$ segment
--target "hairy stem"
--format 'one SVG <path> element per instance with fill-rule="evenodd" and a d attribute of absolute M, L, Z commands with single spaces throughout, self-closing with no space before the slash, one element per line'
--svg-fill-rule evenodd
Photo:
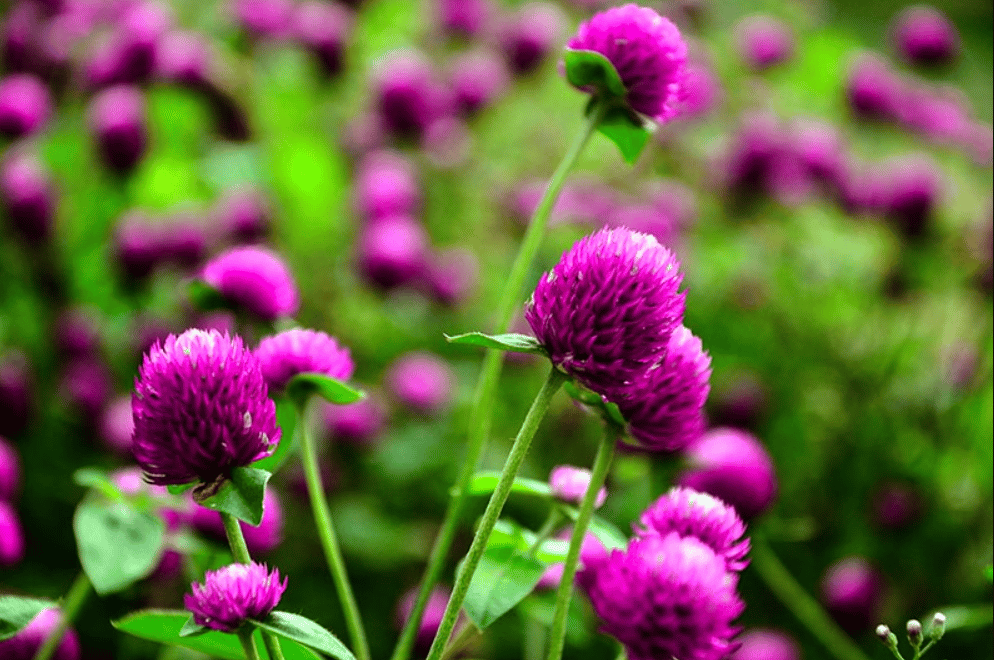
<path fill-rule="evenodd" d="M 257 646 L 253 634 L 253 628 L 249 625 L 244 625 L 237 631 L 237 636 L 240 642 L 248 660 L 261 660 Z"/>

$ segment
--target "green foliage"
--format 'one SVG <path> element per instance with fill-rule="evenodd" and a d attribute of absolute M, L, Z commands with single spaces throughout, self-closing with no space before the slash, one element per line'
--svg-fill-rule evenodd
<path fill-rule="evenodd" d="M 96 593 L 103 595 L 122 590 L 150 573 L 158 562 L 163 547 L 165 524 L 159 516 L 146 511 L 140 511 L 127 502 L 91 496 L 83 500 L 77 509 L 73 522 L 80 562 Z"/>
<path fill-rule="evenodd" d="M 547 566 L 528 551 L 526 540 L 521 528 L 508 521 L 502 521 L 505 533 L 492 535 L 471 582 L 463 607 L 467 615 L 476 627 L 482 630 L 487 628 L 531 593 Z"/>
<path fill-rule="evenodd" d="M 212 492 L 214 485 L 200 485 L 194 492 L 194 499 L 201 505 L 216 511 L 229 514 L 254 526 L 258 526 L 262 518 L 265 487 L 272 474 L 264 469 L 249 467 L 237 467 L 232 470 L 230 479 L 224 480 L 216 491 Z"/>
<path fill-rule="evenodd" d="M 265 620 L 259 621 L 251 620 L 250 624 L 262 630 L 274 633 L 285 639 L 292 640 L 337 660 L 355 660 L 355 657 L 339 639 L 320 625 L 302 616 L 286 612 L 274 611 Z"/>
<path fill-rule="evenodd" d="M 364 393 L 339 380 L 317 373 L 300 373 L 293 376 L 287 386 L 287 396 L 300 407 L 313 395 L 317 395 L 329 403 L 340 405 L 355 403 L 365 397 Z"/>
<path fill-rule="evenodd" d="M 473 332 L 454 336 L 445 335 L 445 339 L 450 343 L 483 347 L 506 351 L 540 355 L 546 355 L 547 353 L 538 341 L 533 337 L 526 335 L 514 333 L 510 333 L 495 335 L 489 335 L 479 332 Z"/>
<path fill-rule="evenodd" d="M 0 597 L 0 642 L 13 636 L 28 624 L 38 614 L 45 609 L 55 606 L 54 602 L 45 599 L 31 598 L 5 595 Z"/>

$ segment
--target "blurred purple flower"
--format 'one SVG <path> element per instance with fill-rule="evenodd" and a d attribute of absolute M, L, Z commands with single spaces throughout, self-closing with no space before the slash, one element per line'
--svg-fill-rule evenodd
<path fill-rule="evenodd" d="M 202 279 L 232 303 L 265 321 L 272 321 L 278 318 L 291 316 L 297 312 L 300 302 L 296 285 L 284 261 L 272 251 L 258 247 L 249 246 L 229 249 L 211 259 L 204 267 L 201 274 Z"/>
<path fill-rule="evenodd" d="M 586 567 L 605 560 L 608 555 L 607 549 L 599 539 L 592 533 L 587 531 L 581 544 L 578 568 L 579 571 Z M 556 589 L 562 580 L 564 569 L 563 561 L 549 565 L 535 586 L 536 591 Z M 556 535 L 557 539 L 567 541 L 571 540 L 572 528 L 569 528 Z"/>
<path fill-rule="evenodd" d="M 42 611 L 31 620 L 28 625 L 11 638 L 0 641 L 0 656 L 7 660 L 32 660 L 45 641 L 58 624 L 62 614 L 57 608 L 49 608 Z M 52 660 L 80 660 L 80 646 L 76 632 L 73 628 L 69 626 L 52 656 Z"/>
<path fill-rule="evenodd" d="M 937 165 L 928 155 L 923 153 L 894 158 L 884 164 L 889 184 L 887 196 L 885 200 L 885 213 L 898 230 L 908 239 L 920 239 L 930 231 L 934 222 L 935 212 L 942 194 L 942 177 Z"/>
<path fill-rule="evenodd" d="M 431 254 L 424 274 L 426 288 L 435 300 L 443 304 L 451 306 L 459 304 L 469 297 L 477 286 L 479 274 L 479 261 L 473 252 L 465 248 L 456 247 Z"/>
<path fill-rule="evenodd" d="M 879 607 L 883 591 L 883 579 L 864 557 L 850 556 L 837 561 L 827 568 L 821 582 L 821 598 L 829 612 L 840 626 L 850 634 L 855 635 L 867 632 L 879 621 Z"/>
<path fill-rule="evenodd" d="M 568 465 L 554 467 L 549 476 L 549 486 L 553 496 L 560 501 L 580 505 L 590 484 L 592 473 L 588 470 Z M 608 490 L 604 487 L 600 487 L 595 500 L 595 508 L 601 507 L 606 499 Z"/>
<path fill-rule="evenodd" d="M 193 615 L 196 624 L 223 632 L 236 632 L 247 619 L 263 620 L 275 609 L 287 587 L 287 578 L 281 581 L 278 569 L 269 570 L 266 565 L 254 563 L 248 564 L 230 564 L 214 571 L 206 571 L 204 584 L 192 583 L 191 587 L 192 593 L 184 596 L 184 605 Z"/>
<path fill-rule="evenodd" d="M 862 54 L 850 66 L 846 81 L 846 95 L 851 109 L 859 116 L 880 120 L 891 120 L 896 117 L 904 97 L 904 84 L 883 60 L 874 54 Z"/>
<path fill-rule="evenodd" d="M 464 120 L 454 115 L 443 115 L 436 119 L 425 129 L 421 142 L 421 148 L 429 160 L 437 169 L 453 169 L 466 164 L 471 152 L 473 137 L 472 133 Z"/>
<path fill-rule="evenodd" d="M 287 36 L 291 26 L 294 4 L 289 0 L 231 0 L 231 10 L 236 20 L 243 29 L 257 37 L 278 39 Z"/>
<path fill-rule="evenodd" d="M 16 448 L 0 435 L 0 501 L 13 501 L 20 492 L 21 474 L 20 458 Z"/>
<path fill-rule="evenodd" d="M 67 308 L 60 312 L 55 321 L 54 344 L 60 354 L 72 358 L 93 357 L 100 349 L 100 336 L 97 319 L 92 311 L 84 307 L 76 306 Z"/>
<path fill-rule="evenodd" d="M 714 389 L 711 398 L 713 405 L 712 423 L 722 426 L 729 426 L 752 430 L 767 413 L 769 406 L 769 397 L 766 387 L 757 375 L 751 372 L 742 372 L 733 376 L 731 380 L 719 388 Z"/>
<path fill-rule="evenodd" d="M 435 0 L 437 4 L 436 9 L 438 23 L 442 31 L 449 34 L 466 38 L 471 38 L 480 34 L 492 19 L 495 9 L 489 0 Z"/>
<path fill-rule="evenodd" d="M 387 419 L 387 413 L 383 404 L 376 395 L 369 395 L 365 398 L 352 404 L 343 405 L 327 404 L 323 407 L 323 419 L 331 440 L 360 445 L 368 445 L 376 441 L 384 429 Z"/>
<path fill-rule="evenodd" d="M 293 328 L 272 336 L 263 337 L 255 351 L 270 393 L 275 394 L 283 392 L 291 379 L 299 373 L 316 373 L 346 382 L 354 373 L 354 364 L 348 350 L 326 333 L 309 329 Z"/>
<path fill-rule="evenodd" d="M 489 50 L 477 49 L 458 54 L 452 61 L 450 77 L 456 104 L 461 113 L 466 116 L 473 116 L 491 104 L 505 92 L 509 84 L 509 75 L 505 64 L 498 54 Z"/>
<path fill-rule="evenodd" d="M 236 187 L 226 190 L 214 209 L 213 220 L 228 239 L 237 244 L 254 243 L 260 242 L 269 234 L 272 222 L 270 207 L 262 191 L 248 186 Z"/>
<path fill-rule="evenodd" d="M 721 82 L 716 73 L 711 66 L 699 61 L 689 61 L 686 66 L 685 71 L 680 83 L 679 110 L 679 116 L 686 118 L 698 118 L 706 116 L 720 104 L 723 98 L 724 94 Z"/>
<path fill-rule="evenodd" d="M 358 241 L 358 263 L 361 273 L 368 281 L 387 289 L 410 283 L 423 274 L 427 266 L 428 252 L 428 237 L 422 225 L 412 218 L 405 215 L 394 215 L 376 221 L 364 227 Z"/>
<path fill-rule="evenodd" d="M 510 68 L 516 75 L 526 75 L 536 70 L 548 56 L 552 50 L 560 44 L 564 32 L 566 20 L 562 10 L 556 5 L 546 2 L 530 2 L 521 6 L 511 15 L 507 16 L 503 25 L 499 30 L 499 43 Z"/>
<path fill-rule="evenodd" d="M 97 422 L 112 392 L 112 375 L 107 367 L 97 355 L 72 361 L 66 365 L 61 375 L 60 394 L 71 408 L 80 414 L 88 422 Z"/>
<path fill-rule="evenodd" d="M 907 527 L 920 519 L 925 507 L 922 497 L 917 490 L 903 483 L 889 482 L 878 485 L 870 501 L 871 519 L 876 526 L 884 529 L 897 530 Z"/>
<path fill-rule="evenodd" d="M 449 93 L 436 78 L 436 72 L 433 65 L 422 52 L 413 49 L 393 51 L 382 58 L 376 66 L 373 85 L 376 105 L 389 131 L 402 138 L 420 138 L 430 124 L 449 110 L 450 101 Z"/>
<path fill-rule="evenodd" d="M 455 378 L 447 362 L 435 355 L 427 352 L 412 352 L 401 356 L 388 367 L 385 379 L 388 389 L 400 402 L 417 412 L 425 414 L 436 414 L 448 407 L 452 400 Z"/>
<path fill-rule="evenodd" d="M 893 38 L 897 49 L 906 60 L 916 65 L 936 65 L 948 63 L 958 55 L 960 46 L 958 33 L 955 27 L 943 13 L 934 7 L 926 5 L 907 6 L 896 16 L 892 25 Z"/>
<path fill-rule="evenodd" d="M 550 215 L 549 224 L 568 223 L 602 225 L 604 217 L 611 213 L 618 202 L 615 190 L 599 181 L 581 179 L 564 185 Z M 521 183 L 511 197 L 510 212 L 518 222 L 525 224 L 529 223 L 546 189 L 547 183 L 544 179 Z"/>
<path fill-rule="evenodd" d="M 39 6 L 36 2 L 22 1 L 13 4 L 7 13 L 0 32 L 0 59 L 3 63 L 5 70 L 13 72 L 25 72 L 35 70 L 39 64 L 39 36 L 43 23 L 43 17 Z"/>
<path fill-rule="evenodd" d="M 737 45 L 740 57 L 747 65 L 756 70 L 764 70 L 785 62 L 792 57 L 795 46 L 795 39 L 791 29 L 787 24 L 773 17 L 764 15 L 752 15 L 741 20 L 735 27 Z"/>
<path fill-rule="evenodd" d="M 123 173 L 132 171 L 147 151 L 148 135 L 146 124 L 146 112 L 144 95 L 139 88 L 128 85 L 117 85 L 108 88 L 97 94 L 91 102 L 88 114 L 88 123 L 104 163 L 112 170 Z"/>
<path fill-rule="evenodd" d="M 114 249 L 117 262 L 124 276 L 129 280 L 141 280 L 146 278 L 169 257 L 163 245 L 162 231 L 158 223 L 146 212 L 140 209 L 134 209 L 127 212 L 118 220 L 114 235 Z"/>
<path fill-rule="evenodd" d="M 117 7 L 121 14 L 113 17 L 113 29 L 96 43 L 85 64 L 85 77 L 87 85 L 94 89 L 117 84 L 133 84 L 146 82 L 155 70 L 159 40 L 173 27 L 173 15 L 168 5 L 152 0 L 146 0 Z"/>
<path fill-rule="evenodd" d="M 186 269 L 193 268 L 201 262 L 206 252 L 209 240 L 203 218 L 191 211 L 184 210 L 171 213 L 162 226 L 159 240 L 165 258 L 181 267 Z"/>
<path fill-rule="evenodd" d="M 736 642 L 742 645 L 729 657 L 729 660 L 801 660 L 801 653 L 799 645 L 792 637 L 785 633 L 773 629 L 752 628 L 736 638 Z"/>
<path fill-rule="evenodd" d="M 211 44 L 206 36 L 192 31 L 173 30 L 164 35 L 158 44 L 156 55 L 156 73 L 159 78 L 177 84 L 198 88 L 206 83 L 211 78 L 215 54 Z"/>
<path fill-rule="evenodd" d="M 32 374 L 26 356 L 18 350 L 0 356 L 0 435 L 13 438 L 19 435 L 27 426 L 34 402 Z"/>
<path fill-rule="evenodd" d="M 353 28 L 354 20 L 353 12 L 340 3 L 323 0 L 306 0 L 294 6 L 291 19 L 293 36 L 315 55 L 327 76 L 335 76 L 343 70 L 345 49 Z"/>
<path fill-rule="evenodd" d="M 26 73 L 16 73 L 0 78 L 0 134 L 10 138 L 16 138 L 34 133 L 41 129 L 48 120 L 52 110 L 52 103 L 49 91 L 43 82 L 34 75 Z"/>
<path fill-rule="evenodd" d="M 9 502 L 0 499 L 0 566 L 13 566 L 19 564 L 25 556 L 25 544 L 24 533 L 17 512 Z M 0 642 L 0 650 L 3 650 L 4 642 Z"/>
<path fill-rule="evenodd" d="M 23 152 L 13 152 L 6 155 L 0 163 L 0 197 L 11 227 L 25 240 L 32 243 L 41 243 L 49 238 L 53 228 L 56 203 L 54 188 L 48 171 L 34 155 Z"/>
<path fill-rule="evenodd" d="M 427 655 L 442 620 L 450 595 L 449 590 L 437 585 L 430 594 L 415 638 L 414 649 L 416 654 Z M 404 627 L 413 609 L 417 595 L 417 588 L 412 588 L 398 602 L 396 610 L 396 626 L 399 630 Z M 461 616 L 456 628 L 461 628 L 466 624 Z"/>
<path fill-rule="evenodd" d="M 99 438 L 107 448 L 117 455 L 123 457 L 131 457 L 132 438 L 134 431 L 131 397 L 130 395 L 120 395 L 106 405 L 101 415 L 98 432 Z"/>
<path fill-rule="evenodd" d="M 377 220 L 395 215 L 409 215 L 415 213 L 421 205 L 421 193 L 414 168 L 410 161 L 398 153 L 389 151 L 376 151 L 365 156 L 358 165 L 356 176 L 356 206 L 359 213 L 369 220 Z"/>

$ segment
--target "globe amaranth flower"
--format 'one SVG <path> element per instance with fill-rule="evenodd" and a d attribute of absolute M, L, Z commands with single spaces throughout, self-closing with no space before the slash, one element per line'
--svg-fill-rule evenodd
<path fill-rule="evenodd" d="M 231 249 L 218 255 L 205 265 L 201 275 L 203 280 L 231 302 L 264 320 L 271 321 L 282 316 L 292 316 L 299 307 L 299 296 L 296 285 L 285 263 L 273 251 L 250 246 Z"/>
<path fill-rule="evenodd" d="M 234 632 L 248 619 L 264 619 L 277 606 L 287 586 L 287 578 L 281 581 L 278 568 L 270 572 L 266 565 L 254 563 L 247 564 L 231 564 L 214 571 L 207 571 L 203 584 L 191 583 L 192 594 L 184 595 L 184 605 L 193 615 L 194 620 L 198 625 L 224 632 Z"/>
<path fill-rule="evenodd" d="M 276 424 L 275 405 L 269 396 L 258 358 L 238 338 L 212 331 L 191 329 L 178 336 L 170 335 L 163 344 L 155 344 L 146 355 L 140 368 L 132 400 L 134 424 L 133 453 L 149 482 L 162 485 L 181 484 L 197 481 L 210 484 L 228 476 L 233 468 L 245 466 L 271 453 L 279 442 L 281 431 Z"/>
<path fill-rule="evenodd" d="M 551 271 L 543 275 L 525 309 L 525 316 L 536 337 L 548 353 L 553 364 L 595 392 L 611 399 L 618 389 L 628 387 L 665 356 L 671 336 L 682 320 L 686 295 L 678 292 L 682 277 L 676 257 L 653 237 L 623 228 L 602 229 L 578 241 Z"/>
<path fill-rule="evenodd" d="M 794 37 L 789 26 L 778 19 L 765 15 L 753 15 L 745 18 L 736 25 L 735 29 L 738 49 L 741 57 L 752 69 L 763 70 L 784 62 L 790 58 L 794 51 Z"/>
<path fill-rule="evenodd" d="M 51 97 L 48 89 L 34 74 L 18 73 L 0 79 L 0 134 L 14 138 L 34 133 L 44 126 L 51 114 Z"/>
<path fill-rule="evenodd" d="M 730 656 L 729 660 L 801 660 L 800 648 L 795 640 L 785 633 L 771 629 L 756 628 L 749 630 L 735 640 L 742 645 Z"/>
<path fill-rule="evenodd" d="M 854 555 L 843 558 L 828 567 L 821 581 L 821 599 L 829 612 L 839 625 L 850 634 L 866 633 L 879 619 L 879 609 L 883 593 L 883 578 L 866 558 Z"/>
<path fill-rule="evenodd" d="M 595 14 L 590 20 L 580 25 L 577 33 L 567 44 L 567 49 L 595 51 L 605 56 L 615 68 L 626 89 L 625 100 L 632 110 L 660 122 L 673 118 L 679 110 L 680 90 L 687 58 L 687 46 L 678 29 L 672 22 L 649 8 L 628 4 Z"/>
<path fill-rule="evenodd" d="M 99 92 L 91 101 L 88 113 L 89 127 L 104 163 L 112 170 L 122 173 L 133 170 L 145 154 L 148 142 L 145 98 L 142 92 L 136 85 L 116 85 Z"/>
<path fill-rule="evenodd" d="M 895 46 L 904 58 L 912 64 L 925 65 L 935 65 L 948 63 L 959 53 L 959 36 L 955 27 L 943 13 L 931 6 L 911 6 L 904 9 L 895 17 L 892 29 Z"/>
<path fill-rule="evenodd" d="M 564 502 L 579 505 L 584 497 L 586 492 L 589 487 L 592 475 L 589 470 L 567 465 L 556 466 L 550 473 L 549 480 L 549 487 L 554 497 Z M 603 487 L 598 491 L 595 501 L 595 508 L 602 506 L 607 496 L 607 489 Z"/>
<path fill-rule="evenodd" d="M 341 346 L 335 339 L 323 332 L 299 328 L 295 328 L 262 339 L 255 353 L 260 363 L 263 374 L 270 392 L 282 392 L 294 376 L 301 373 L 317 373 L 339 380 L 348 380 L 354 372 L 354 366 L 348 349 Z"/>
<path fill-rule="evenodd" d="M 446 409 L 452 400 L 455 381 L 455 377 L 449 365 L 441 358 L 429 352 L 410 352 L 398 358 L 387 370 L 385 378 L 388 389 L 399 401 L 416 412 L 427 414 L 437 414 Z"/>
<path fill-rule="evenodd" d="M 658 362 L 652 365 L 624 392 L 610 399 L 617 404 L 628 425 L 628 433 L 645 448 L 656 451 L 676 451 L 684 448 L 700 436 L 705 427 L 703 408 L 710 390 L 709 381 L 711 373 L 710 356 L 703 350 L 701 341 L 681 324 L 670 336 L 665 352 Z"/>
<path fill-rule="evenodd" d="M 723 660 L 735 646 L 731 639 L 739 630 L 731 623 L 744 611 L 744 605 L 737 592 L 737 575 L 727 571 L 724 559 L 699 540 L 672 533 L 666 536 L 655 535 L 632 539 L 626 550 L 614 550 L 604 560 L 587 565 L 578 573 L 578 581 L 585 590 L 602 624 L 600 630 L 611 635 L 624 645 L 629 660 L 659 660 L 663 658 L 678 658 L 682 660 Z"/>
<path fill-rule="evenodd" d="M 725 560 L 730 571 L 741 571 L 749 562 L 745 559 L 750 547 L 749 538 L 743 538 L 746 526 L 733 508 L 711 495 L 686 488 L 675 487 L 659 498 L 644 511 L 640 518 L 640 527 L 635 528 L 637 535 L 643 537 L 655 534 L 665 536 L 671 533 L 676 533 L 683 537 L 695 538 L 710 547 L 717 555 Z"/>

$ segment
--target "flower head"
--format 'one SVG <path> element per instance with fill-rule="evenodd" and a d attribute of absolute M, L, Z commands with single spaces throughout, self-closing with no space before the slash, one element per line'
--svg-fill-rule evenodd
<path fill-rule="evenodd" d="M 526 319 L 554 364 L 595 392 L 611 399 L 618 389 L 629 386 L 665 355 L 670 338 L 683 316 L 685 295 L 678 292 L 682 278 L 676 258 L 653 237 L 623 228 L 601 230 L 577 242 L 552 270 L 542 276 L 525 310 Z"/>
<path fill-rule="evenodd" d="M 339 380 L 348 380 L 355 369 L 349 351 L 337 343 L 335 339 L 323 332 L 299 328 L 295 328 L 262 339 L 255 353 L 259 360 L 264 378 L 270 391 L 275 393 L 283 391 L 294 376 L 301 373 L 318 373 Z"/>
<path fill-rule="evenodd" d="M 18 73 L 0 79 L 0 133 L 6 136 L 16 138 L 36 132 L 46 123 L 51 112 L 51 97 L 48 89 L 34 74 Z"/>
<path fill-rule="evenodd" d="M 3 206 L 11 226 L 23 239 L 35 243 L 42 243 L 52 234 L 56 201 L 55 193 L 49 172 L 36 157 L 27 153 L 10 153 L 0 163 L 0 202 Z"/>
<path fill-rule="evenodd" d="M 0 435 L 0 501 L 12 501 L 20 491 L 21 475 L 20 459 L 16 448 Z"/>
<path fill-rule="evenodd" d="M 567 44 L 568 49 L 595 51 L 605 56 L 615 68 L 625 86 L 627 103 L 635 111 L 657 121 L 667 121 L 678 113 L 680 89 L 687 57 L 687 46 L 676 26 L 668 19 L 661 16 L 652 9 L 629 4 L 598 13 L 580 26 L 577 33 Z"/>
<path fill-rule="evenodd" d="M 144 95 L 138 87 L 130 85 L 116 85 L 99 92 L 92 101 L 89 108 L 89 125 L 105 164 L 114 171 L 125 172 L 132 170 L 145 154 L 148 140 L 146 125 L 146 112 Z"/>
<path fill-rule="evenodd" d="M 730 656 L 730 660 L 800 660 L 801 656 L 799 647 L 792 637 L 776 630 L 756 628 L 750 630 L 738 637 L 736 641 L 742 645 Z"/>
<path fill-rule="evenodd" d="M 343 5 L 319 0 L 308 0 L 295 6 L 291 20 L 291 29 L 294 36 L 316 56 L 325 74 L 331 77 L 341 72 L 344 65 L 344 53 L 348 38 L 352 31 L 354 20 L 353 13 Z"/>
<path fill-rule="evenodd" d="M 433 121 L 445 113 L 449 103 L 448 93 L 436 78 L 436 73 L 432 64 L 419 50 L 399 50 L 388 54 L 379 64 L 374 85 L 376 90 L 378 108 L 389 130 L 398 136 L 419 138 Z"/>
<path fill-rule="evenodd" d="M 866 632 L 878 621 L 878 611 L 883 593 L 883 581 L 879 573 L 865 558 L 858 556 L 848 556 L 834 563 L 826 571 L 821 582 L 821 600 L 838 624 L 849 633 L 854 634 Z"/>
<path fill-rule="evenodd" d="M 385 377 L 387 385 L 392 394 L 405 405 L 418 412 L 430 414 L 440 412 L 448 406 L 452 398 L 455 378 L 449 365 L 439 357 L 429 352 L 411 352 L 400 357 L 389 367 Z"/>
<path fill-rule="evenodd" d="M 739 631 L 731 623 L 745 608 L 737 593 L 737 575 L 727 572 L 725 561 L 701 541 L 672 533 L 666 536 L 655 535 L 631 540 L 626 550 L 615 550 L 603 560 L 585 566 L 577 576 L 602 623 L 601 630 L 613 636 L 625 646 L 629 660 L 656 660 L 673 657 L 682 660 L 722 660 L 734 648 L 732 637 Z"/>
<path fill-rule="evenodd" d="M 231 249 L 217 256 L 205 265 L 201 275 L 204 281 L 217 290 L 226 298 L 262 319 L 271 321 L 281 316 L 292 316 L 299 308 L 299 295 L 294 281 L 285 263 L 272 251 L 257 247 L 241 247 Z"/>
<path fill-rule="evenodd" d="M 654 534 L 665 536 L 674 532 L 683 537 L 696 538 L 705 544 L 726 561 L 729 570 L 740 571 L 749 563 L 744 559 L 750 548 L 750 540 L 742 538 L 747 527 L 733 508 L 711 495 L 686 488 L 675 487 L 656 500 L 640 517 L 641 527 L 636 528 L 636 534 L 643 537 Z"/>
<path fill-rule="evenodd" d="M 191 583 L 192 594 L 184 595 L 184 606 L 192 613 L 196 624 L 215 630 L 234 633 L 247 619 L 261 619 L 266 617 L 278 604 L 287 586 L 287 578 L 281 581 L 278 569 L 269 572 L 267 565 L 254 563 L 247 564 L 231 564 L 214 571 L 207 571 L 203 584 Z"/>
<path fill-rule="evenodd" d="M 530 73 L 538 68 L 554 46 L 559 44 L 564 28 L 565 20 L 561 9 L 556 5 L 545 2 L 530 2 L 523 5 L 512 15 L 508 16 L 505 24 L 499 31 L 499 42 L 509 66 L 516 74 L 522 75 Z"/>
<path fill-rule="evenodd" d="M 567 465 L 554 467 L 549 476 L 549 485 L 554 497 L 568 503 L 580 504 L 589 486 L 592 474 L 589 470 Z M 606 488 L 602 488 L 598 491 L 595 501 L 595 508 L 599 508 L 606 501 L 607 493 Z"/>
<path fill-rule="evenodd" d="M 268 398 L 266 385 L 258 360 L 244 345 L 241 339 L 216 332 L 192 329 L 178 336 L 170 335 L 163 344 L 155 344 L 146 355 L 140 368 L 132 400 L 134 424 L 133 451 L 149 482 L 162 485 L 183 484 L 195 481 L 210 483 L 227 476 L 233 468 L 245 466 L 271 453 L 280 440 L 280 429 L 276 424 L 274 403 Z"/>
<path fill-rule="evenodd" d="M 781 63 L 790 58 L 794 50 L 794 37 L 788 25 L 777 19 L 764 15 L 752 15 L 740 21 L 736 27 L 736 34 L 740 55 L 750 67 L 756 70 L 763 70 Z"/>
<path fill-rule="evenodd" d="M 892 28 L 896 46 L 905 59 L 914 64 L 923 65 L 934 65 L 948 63 L 959 53 L 959 36 L 955 27 L 943 13 L 931 6 L 912 6 L 904 8 L 895 19 Z"/>

